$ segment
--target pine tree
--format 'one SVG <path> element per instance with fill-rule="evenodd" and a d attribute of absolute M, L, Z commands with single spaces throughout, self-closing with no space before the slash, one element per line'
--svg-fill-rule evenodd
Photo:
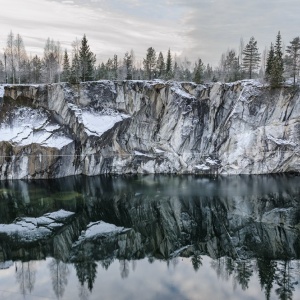
<path fill-rule="evenodd" d="M 173 76 L 172 61 L 171 53 L 170 48 L 168 51 L 166 65 L 166 79 L 171 79 Z"/>
<path fill-rule="evenodd" d="M 110 57 L 107 61 L 107 62 L 105 66 L 106 70 L 106 79 L 110 80 L 114 80 L 115 78 L 114 62 L 112 58 L 111 60 Z"/>
<path fill-rule="evenodd" d="M 39 83 L 41 82 L 42 68 L 42 62 L 40 58 L 36 55 L 32 60 L 31 64 L 32 64 L 33 79 L 34 83 Z"/>
<path fill-rule="evenodd" d="M 290 69 L 291 74 L 293 77 L 293 82 L 295 86 L 296 79 L 296 75 L 297 76 L 299 72 L 300 56 L 300 39 L 298 36 L 291 41 L 289 46 L 287 46 L 286 52 L 288 53 L 288 57 L 287 64 Z"/>
<path fill-rule="evenodd" d="M 96 80 L 107 79 L 107 73 L 106 68 L 104 63 L 102 62 L 103 63 L 99 64 L 96 70 L 96 78 L 95 78 Z"/>
<path fill-rule="evenodd" d="M 80 63 L 79 58 L 77 53 L 75 52 L 73 57 L 72 62 L 70 78 L 70 82 L 75 84 L 80 82 Z"/>
<path fill-rule="evenodd" d="M 2 61 L 0 59 L 0 83 L 5 83 L 5 74 L 4 65 Z"/>
<path fill-rule="evenodd" d="M 235 81 L 239 79 L 240 79 L 239 69 L 240 69 L 238 58 L 234 50 L 230 50 L 227 54 L 225 59 L 224 61 L 225 81 Z"/>
<path fill-rule="evenodd" d="M 272 42 L 270 48 L 270 49 L 268 54 L 266 66 L 265 75 L 266 80 L 268 80 L 269 81 L 271 76 L 271 72 L 274 61 L 274 47 Z"/>
<path fill-rule="evenodd" d="M 84 35 L 81 42 L 81 46 L 79 50 L 79 54 L 80 74 L 80 78 L 82 82 L 86 81 L 93 80 L 94 74 L 94 65 L 96 61 L 96 58 L 92 51 L 91 52 L 85 33 Z"/>
<path fill-rule="evenodd" d="M 126 80 L 132 80 L 132 74 L 133 64 L 131 55 L 127 52 L 126 51 L 124 58 L 124 64 L 126 75 Z"/>
<path fill-rule="evenodd" d="M 118 78 L 118 67 L 119 67 L 117 55 L 115 53 L 113 60 L 113 80 L 117 80 Z"/>
<path fill-rule="evenodd" d="M 253 72 L 254 71 L 259 67 L 260 57 L 260 53 L 259 55 L 257 44 L 257 40 L 256 42 L 253 36 L 252 36 L 249 41 L 249 43 L 248 43 L 243 51 L 243 66 L 244 70 L 248 73 L 250 79 L 252 78 Z"/>
<path fill-rule="evenodd" d="M 162 52 L 160 52 L 156 63 L 156 67 L 157 77 L 159 78 L 163 78 L 163 77 L 165 73 L 165 65 L 164 58 Z"/>
<path fill-rule="evenodd" d="M 204 74 L 204 78 L 209 81 L 211 81 L 213 76 L 213 68 L 209 65 L 211 64 L 207 64 Z"/>
<path fill-rule="evenodd" d="M 150 47 L 147 51 L 146 57 L 143 61 L 144 69 L 146 73 L 147 77 L 149 80 L 153 79 L 156 63 L 156 54 L 154 48 Z"/>
<path fill-rule="evenodd" d="M 199 59 L 197 64 L 196 62 L 195 64 L 193 80 L 194 82 L 198 84 L 202 83 L 203 79 L 204 71 L 204 65 L 201 59 Z"/>
<path fill-rule="evenodd" d="M 280 30 L 276 38 L 276 42 L 274 48 L 274 57 L 271 69 L 270 83 L 273 88 L 279 87 L 284 79 L 283 76 L 284 69 L 283 64 L 281 40 Z"/>
<path fill-rule="evenodd" d="M 181 68 L 180 68 L 175 55 L 175 61 L 173 69 L 173 77 L 175 81 L 177 81 L 181 80 L 182 76 Z"/>
<path fill-rule="evenodd" d="M 70 64 L 68 54 L 66 49 L 64 53 L 63 64 L 63 74 L 62 72 L 63 81 L 67 81 L 66 82 L 70 81 L 70 70 L 71 72 L 70 68 Z"/>

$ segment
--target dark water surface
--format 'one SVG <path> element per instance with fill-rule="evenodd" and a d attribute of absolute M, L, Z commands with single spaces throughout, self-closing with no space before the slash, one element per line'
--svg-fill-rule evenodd
<path fill-rule="evenodd" d="M 300 299 L 300 177 L 291 175 L 198 177 L 194 176 L 146 176 L 74 177 L 44 181 L 0 181 L 0 299 Z"/>

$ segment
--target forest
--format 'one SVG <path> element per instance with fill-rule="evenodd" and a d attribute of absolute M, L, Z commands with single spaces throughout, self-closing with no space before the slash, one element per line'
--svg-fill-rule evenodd
<path fill-rule="evenodd" d="M 256 78 L 269 83 L 271 87 L 279 87 L 287 79 L 296 84 L 300 65 L 300 38 L 296 37 L 285 47 L 279 30 L 274 42 L 260 53 L 257 43 L 253 35 L 247 43 L 241 38 L 238 50 L 230 49 L 221 54 L 219 65 L 214 67 L 208 63 L 203 62 L 200 58 L 193 62 L 186 57 L 180 57 L 172 54 L 171 48 L 164 55 L 162 51 L 158 52 L 152 47 L 148 48 L 142 60 L 137 60 L 133 49 L 128 51 L 121 58 L 114 54 L 106 61 L 100 62 L 91 49 L 86 35 L 72 42 L 72 49 L 69 54 L 67 49 L 63 49 L 60 42 L 49 38 L 46 40 L 42 57 L 28 55 L 22 36 L 12 32 L 8 34 L 6 43 L 0 56 L 0 83 L 17 84 L 65 82 L 76 83 L 97 80 L 151 80 L 156 79 L 180 81 L 192 81 L 198 84 L 217 81 L 230 82 L 239 80 Z"/>

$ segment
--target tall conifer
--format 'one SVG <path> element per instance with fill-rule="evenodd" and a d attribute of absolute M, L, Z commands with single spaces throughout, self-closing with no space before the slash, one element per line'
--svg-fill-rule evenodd
<path fill-rule="evenodd" d="M 290 69 L 290 73 L 293 77 L 294 86 L 296 81 L 296 76 L 297 76 L 299 72 L 300 56 L 300 40 L 299 36 L 295 38 L 294 38 L 287 47 L 286 51 L 288 54 L 287 58 L 288 58 L 287 64 Z"/>
<path fill-rule="evenodd" d="M 81 42 L 81 46 L 79 50 L 79 54 L 80 72 L 80 77 L 81 81 L 85 81 L 92 80 L 94 76 L 94 66 L 96 61 L 96 57 L 90 49 L 86 36 L 87 35 L 84 35 Z"/>
<path fill-rule="evenodd" d="M 166 79 L 171 79 L 173 76 L 172 59 L 172 58 L 171 54 L 170 49 L 168 51 L 166 65 Z"/>
<path fill-rule="evenodd" d="M 256 42 L 253 36 L 250 39 L 249 43 L 248 43 L 243 51 L 243 66 L 244 70 L 248 73 L 250 79 L 252 78 L 253 72 L 254 71 L 259 67 L 260 57 L 260 53 L 259 55 L 257 44 L 257 40 Z"/>
<path fill-rule="evenodd" d="M 274 57 L 272 65 L 271 70 L 270 82 L 271 86 L 275 88 L 280 86 L 283 80 L 284 80 L 283 75 L 284 69 L 283 64 L 283 60 L 282 56 L 283 56 L 282 52 L 281 37 L 280 31 L 279 31 L 276 38 L 276 42 L 274 48 Z"/>

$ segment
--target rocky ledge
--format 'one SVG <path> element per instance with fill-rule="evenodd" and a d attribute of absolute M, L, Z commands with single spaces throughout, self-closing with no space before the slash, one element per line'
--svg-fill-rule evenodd
<path fill-rule="evenodd" d="M 55 178 L 77 174 L 94 175 L 101 174 L 148 173 L 261 174 L 287 172 L 300 172 L 299 152 L 300 138 L 300 105 L 298 89 L 292 86 L 285 86 L 279 89 L 272 89 L 255 81 L 246 80 L 227 84 L 218 83 L 203 85 L 184 83 L 153 81 L 107 81 L 89 82 L 73 85 L 64 83 L 48 85 L 22 85 L 6 86 L 0 89 L 3 96 L 0 113 L 0 179 L 32 179 Z"/>

